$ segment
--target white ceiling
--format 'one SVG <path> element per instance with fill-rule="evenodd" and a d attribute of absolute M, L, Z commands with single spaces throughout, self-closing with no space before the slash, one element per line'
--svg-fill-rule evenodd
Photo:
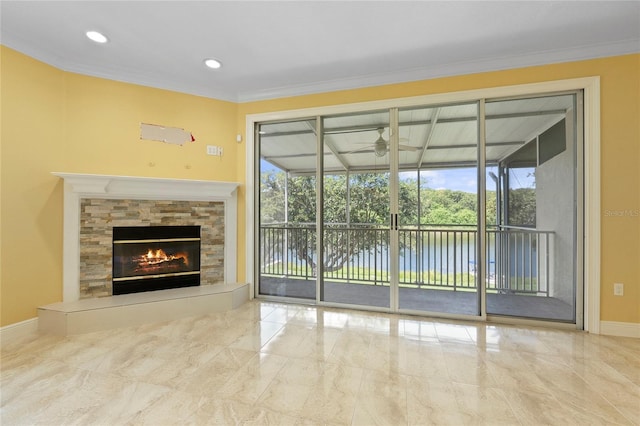
<path fill-rule="evenodd" d="M 640 52 L 640 1 L 519 1 L 499 2 L 477 1 L 148 1 L 10 1 L 1 0 L 1 44 L 67 71 L 237 102 L 313 93 L 469 73 Z M 88 30 L 99 30 L 111 39 L 106 45 L 93 44 L 83 35 Z M 221 70 L 213 71 L 203 67 L 203 59 L 213 56 L 223 62 Z"/>

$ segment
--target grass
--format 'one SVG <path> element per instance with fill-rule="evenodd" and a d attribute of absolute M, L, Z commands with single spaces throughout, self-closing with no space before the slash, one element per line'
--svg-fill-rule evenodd
<path fill-rule="evenodd" d="M 476 291 L 475 275 L 467 273 L 444 274 L 431 270 L 419 274 L 414 271 L 399 271 L 399 277 L 400 287 L 464 291 Z M 390 285 L 390 274 L 386 271 L 377 271 L 371 268 L 345 268 L 325 273 L 324 278 L 335 282 L 368 285 Z M 289 279 L 314 279 L 312 269 L 291 263 L 288 264 L 286 270 L 282 262 L 271 264 L 268 273 L 262 273 L 267 276 L 285 276 Z M 523 279 L 511 278 L 510 288 L 520 292 L 537 292 L 537 278 L 528 278 Z M 486 291 L 493 293 L 499 293 L 497 289 L 490 284 Z"/>

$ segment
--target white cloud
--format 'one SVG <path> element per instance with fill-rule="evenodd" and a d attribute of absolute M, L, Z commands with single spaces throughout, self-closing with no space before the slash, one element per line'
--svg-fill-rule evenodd
<path fill-rule="evenodd" d="M 441 171 L 433 170 L 426 170 L 421 172 L 421 179 L 424 183 L 426 180 L 426 185 L 431 188 L 436 187 L 439 189 L 443 189 L 446 186 L 447 180 Z"/>

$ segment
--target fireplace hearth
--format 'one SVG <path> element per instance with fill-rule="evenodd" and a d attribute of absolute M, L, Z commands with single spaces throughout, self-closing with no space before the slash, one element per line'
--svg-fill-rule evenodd
<path fill-rule="evenodd" d="M 113 227 L 113 266 L 112 283 L 114 295 L 169 289 L 200 285 L 200 226 L 126 226 L 128 227 Z"/>

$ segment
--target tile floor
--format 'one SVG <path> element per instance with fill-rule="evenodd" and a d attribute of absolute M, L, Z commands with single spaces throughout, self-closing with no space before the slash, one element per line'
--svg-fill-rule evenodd
<path fill-rule="evenodd" d="M 2 347 L 0 381 L 1 402 L 0 423 L 4 425 L 195 425 L 206 424 L 377 425 L 548 424 L 552 425 L 621 424 L 640 424 L 640 340 L 590 335 L 586 333 L 539 328 L 437 320 L 425 318 L 258 301 L 254 300 L 231 312 L 68 337 L 32 336 Z"/>

